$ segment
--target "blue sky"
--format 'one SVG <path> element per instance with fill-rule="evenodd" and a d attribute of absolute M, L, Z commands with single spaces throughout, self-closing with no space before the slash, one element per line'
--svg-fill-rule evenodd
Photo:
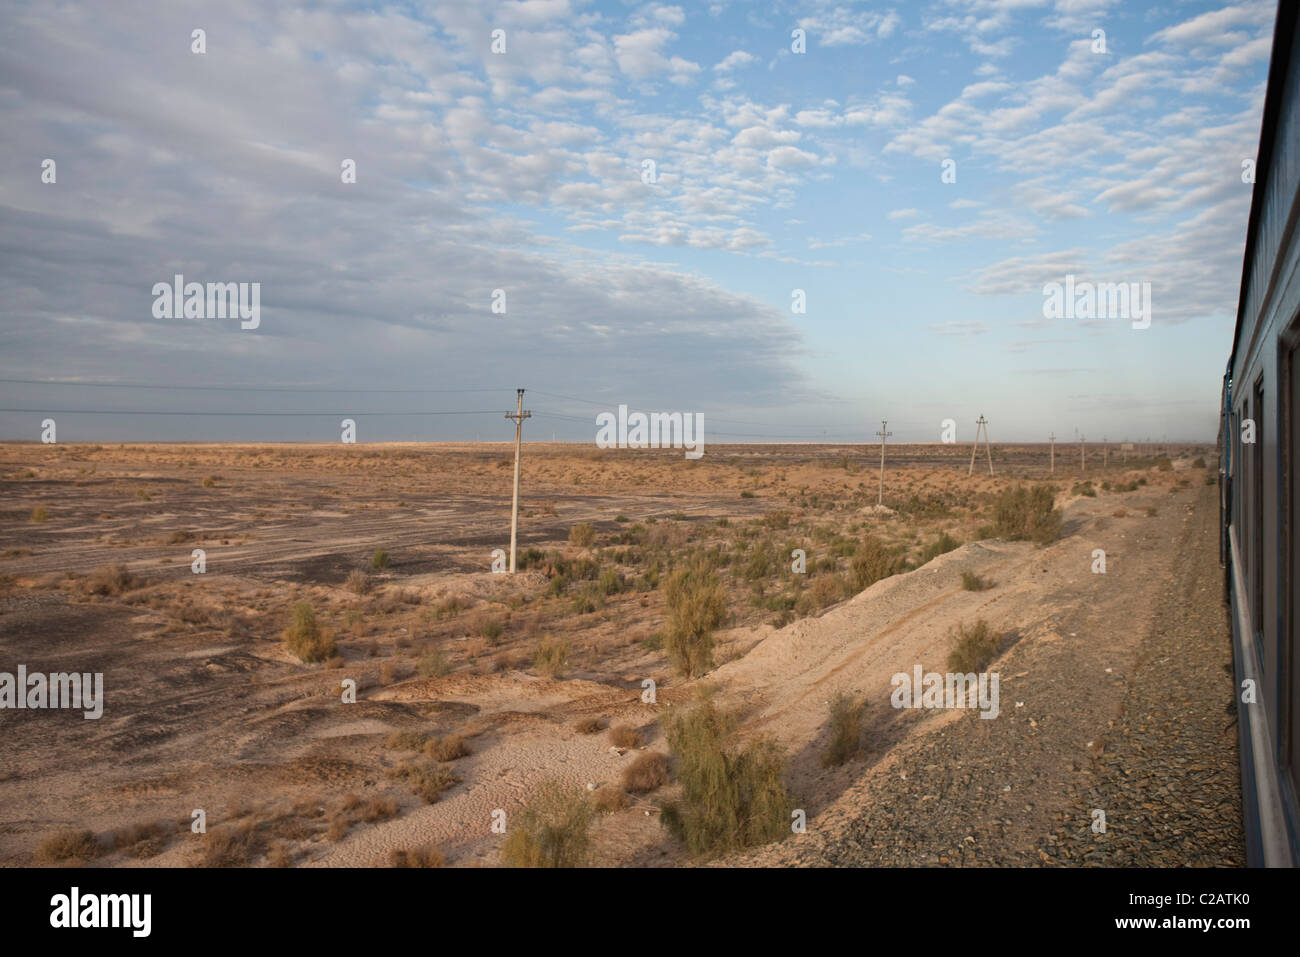
<path fill-rule="evenodd" d="M 85 388 L 0 381 L 1 422 L 0 438 L 36 438 L 47 409 L 108 411 L 56 415 L 62 440 L 337 439 L 330 416 L 137 416 L 136 411 L 355 412 L 361 440 L 510 437 L 499 415 L 369 417 L 367 411 L 506 410 L 516 385 L 528 387 L 532 435 L 594 441 L 594 414 L 617 407 L 702 412 L 713 442 L 745 436 L 865 441 L 886 417 L 896 440 L 935 441 L 946 417 L 966 440 L 983 412 L 996 440 L 1042 441 L 1048 436 L 1214 438 L 1220 377 L 1230 345 L 1251 187 L 1241 176 L 1257 145 L 1275 6 L 1268 3 L 1118 3 L 1107 0 L 940 0 L 911 4 L 490 2 L 283 5 L 236 3 L 4 3 L 0 46 L 0 119 L 6 131 L 0 175 L 0 378 L 230 388 L 230 392 Z M 190 281 L 261 282 L 261 325 L 153 317 L 151 288 L 180 272 Z M 1043 285 L 1065 279 L 1152 284 L 1152 327 L 1134 330 L 1125 319 L 1044 319 Z M 490 390 L 419 395 L 368 392 L 381 389 Z M 41 182 L 42 159 L 57 160 L 57 182 Z M 356 160 L 357 182 L 341 183 L 341 160 Z M 506 290 L 506 314 L 490 311 L 493 289 Z M 806 292 L 807 313 L 791 313 L 792 290 Z M 193 29 L 206 31 L 206 53 L 192 52 Z M 954 162 L 957 182 L 941 182 L 943 161 Z M 505 52 L 492 52 L 492 31 L 504 30 Z M 792 52 L 793 30 L 804 31 L 806 52 Z M 644 161 L 655 162 L 656 182 L 642 182 Z"/>

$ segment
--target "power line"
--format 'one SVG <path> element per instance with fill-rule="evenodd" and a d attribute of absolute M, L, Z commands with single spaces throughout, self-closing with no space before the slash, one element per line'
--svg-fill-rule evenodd
<path fill-rule="evenodd" d="M 194 416 L 234 417 L 249 416 L 277 417 L 314 416 L 332 417 L 337 416 L 408 416 L 501 414 L 500 409 L 486 410 L 406 411 L 279 411 L 272 412 L 260 411 L 225 412 L 221 411 L 136 410 L 102 409 L 54 409 L 46 408 L 34 409 L 0 408 L 0 412 L 42 414 L 96 414 L 129 415 Z"/>
<path fill-rule="evenodd" d="M 0 378 L 0 383 L 82 387 L 93 388 L 119 388 L 149 390 L 183 391 L 237 392 L 303 393 L 316 394 L 330 393 L 383 394 L 431 394 L 503 392 L 508 390 L 501 388 L 450 389 L 378 389 L 344 388 L 281 387 L 231 386 L 188 386 L 130 383 L 61 381 L 11 378 Z"/>

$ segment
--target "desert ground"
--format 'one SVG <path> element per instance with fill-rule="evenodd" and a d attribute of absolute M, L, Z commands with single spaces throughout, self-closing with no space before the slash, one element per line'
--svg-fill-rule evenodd
<path fill-rule="evenodd" d="M 517 574 L 494 572 L 494 550 L 508 548 L 514 446 L 504 444 L 264 445 L 0 445 L 0 671 L 104 673 L 104 716 L 87 721 L 79 710 L 0 710 L 0 863 L 111 866 L 493 866 L 516 862 L 505 843 L 541 793 L 559 793 L 588 811 L 581 862 L 599 866 L 1244 865 L 1230 651 L 1218 557 L 1215 451 L 1188 445 L 1106 452 L 1058 444 L 1052 473 L 1047 445 L 994 446 L 991 476 L 982 450 L 969 476 L 970 445 L 891 445 L 878 508 L 879 445 L 716 445 L 696 462 L 678 452 L 525 444 Z M 680 715 L 707 706 L 726 716 L 725 752 L 762 746 L 779 764 L 779 827 L 704 852 L 664 818 L 693 801 L 667 730 Z M 980 623 L 992 642 L 987 668 L 1001 675 L 1000 714 L 986 721 L 974 710 L 892 708 L 892 674 L 943 670 L 959 637 Z M 705 579 L 717 600 L 707 661 L 684 672 L 669 652 L 683 613 L 672 593 Z M 1013 489 L 1049 485 L 1057 525 L 1039 540 L 1007 534 L 1003 503 Z"/>

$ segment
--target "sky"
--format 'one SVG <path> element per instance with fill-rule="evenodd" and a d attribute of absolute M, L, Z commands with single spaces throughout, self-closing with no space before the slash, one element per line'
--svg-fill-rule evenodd
<path fill-rule="evenodd" d="M 618 408 L 703 414 L 707 441 L 871 441 L 885 419 L 895 441 L 939 441 L 945 418 L 967 442 L 984 414 L 993 441 L 1212 439 L 1235 314 L 1270 47 L 1275 4 L 1090 0 L 924 0 L 915 3 L 747 2 L 660 3 L 510 0 L 386 3 L 0 2 L 0 438 L 35 440 L 52 417 L 59 441 L 338 441 L 343 417 L 357 422 L 357 441 L 512 440 L 515 388 L 527 388 L 525 438 L 595 442 L 595 415 Z M 1121 316 L 1047 316 L 1044 287 L 1072 281 L 1150 284 L 1150 327 Z M 160 316 L 155 284 L 259 283 L 257 327 L 222 317 Z"/>

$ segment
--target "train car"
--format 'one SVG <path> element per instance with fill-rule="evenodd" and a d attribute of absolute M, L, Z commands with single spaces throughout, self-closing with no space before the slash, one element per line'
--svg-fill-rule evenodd
<path fill-rule="evenodd" d="M 1300 863 L 1300 613 L 1300 481 L 1300 255 L 1300 66 L 1296 6 L 1283 2 L 1277 16 L 1248 227 L 1235 333 L 1222 388 L 1220 461 L 1223 557 L 1233 640 L 1247 855 L 1251 866 L 1295 866 Z"/>

